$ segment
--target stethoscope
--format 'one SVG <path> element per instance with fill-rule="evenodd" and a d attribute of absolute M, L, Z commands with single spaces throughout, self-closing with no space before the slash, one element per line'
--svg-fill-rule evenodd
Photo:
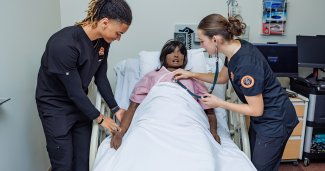
<path fill-rule="evenodd" d="M 217 52 L 216 57 L 217 57 L 216 62 L 216 69 L 214 74 L 214 78 L 212 86 L 211 85 L 209 92 L 207 93 L 211 94 L 213 91 L 217 81 L 219 72 L 219 56 Z M 172 80 L 183 88 L 192 96 L 196 99 L 198 99 L 202 98 L 202 97 L 192 92 L 183 84 L 178 80 L 174 79 Z"/>

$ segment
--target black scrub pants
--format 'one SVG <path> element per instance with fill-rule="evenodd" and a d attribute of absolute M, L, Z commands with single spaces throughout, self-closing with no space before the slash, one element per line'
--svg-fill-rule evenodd
<path fill-rule="evenodd" d="M 293 130 L 293 128 L 289 133 L 285 133 L 285 135 L 281 137 L 269 137 L 257 134 L 256 134 L 255 130 L 254 130 L 250 128 L 249 133 L 252 162 L 258 171 L 278 171 L 284 149 L 289 138 Z"/>
<path fill-rule="evenodd" d="M 271 137 L 265 136 L 260 131 L 258 135 L 257 131 L 253 129 L 251 124 L 249 131 L 249 135 L 252 161 L 254 165 L 258 171 L 278 171 L 279 167 L 285 147 L 288 140 L 295 127 L 298 123 L 297 116 L 295 110 L 290 101 L 285 103 L 286 108 L 283 121 L 283 136 L 275 137 Z"/>
<path fill-rule="evenodd" d="M 57 112 L 45 113 L 41 112 L 40 117 L 42 122 L 43 128 L 46 138 L 47 145 L 47 149 L 51 163 L 52 171 L 89 171 L 89 155 L 90 143 L 92 127 L 92 121 L 87 118 L 79 113 L 68 114 L 64 114 Z"/>

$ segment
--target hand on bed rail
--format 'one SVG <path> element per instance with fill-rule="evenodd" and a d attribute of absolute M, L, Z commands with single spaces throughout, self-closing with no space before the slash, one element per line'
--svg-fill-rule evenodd
<path fill-rule="evenodd" d="M 109 117 L 101 114 L 96 120 L 97 123 L 103 127 L 107 129 L 113 134 L 116 132 L 118 132 L 120 129 L 120 127 Z"/>
<path fill-rule="evenodd" d="M 121 108 L 113 115 L 115 115 L 119 122 L 121 122 L 123 116 L 126 110 Z"/>

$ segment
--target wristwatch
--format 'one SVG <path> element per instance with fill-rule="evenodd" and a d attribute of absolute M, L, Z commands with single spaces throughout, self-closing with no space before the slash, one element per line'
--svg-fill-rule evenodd
<path fill-rule="evenodd" d="M 114 115 L 120 108 L 121 107 L 117 106 L 113 108 L 112 107 L 111 111 Z"/>

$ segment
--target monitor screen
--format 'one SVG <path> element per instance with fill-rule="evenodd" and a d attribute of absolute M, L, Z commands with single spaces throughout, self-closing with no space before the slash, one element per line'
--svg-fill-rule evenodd
<path fill-rule="evenodd" d="M 298 65 L 301 67 L 322 68 L 325 68 L 325 36 L 323 35 L 319 35 L 317 36 L 298 36 L 296 37 L 296 41 L 298 49 Z"/>
<path fill-rule="evenodd" d="M 298 75 L 298 63 L 297 46 L 294 44 L 254 44 L 264 56 L 269 64 L 274 73 L 279 77 L 297 77 Z"/>

